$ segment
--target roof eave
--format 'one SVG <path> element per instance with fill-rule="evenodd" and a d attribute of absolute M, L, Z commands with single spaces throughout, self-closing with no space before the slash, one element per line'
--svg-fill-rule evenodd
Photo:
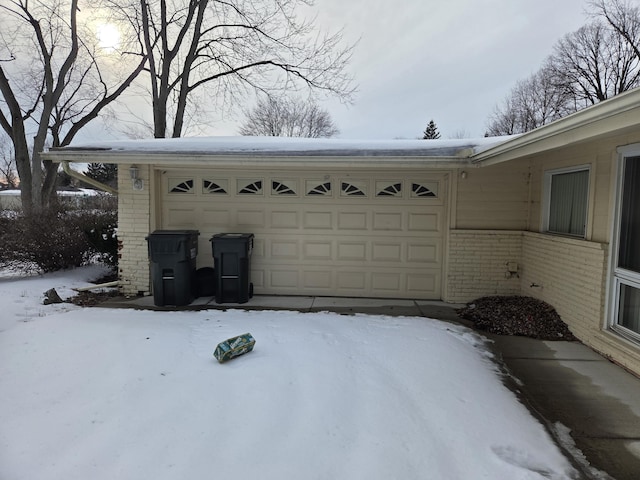
<path fill-rule="evenodd" d="M 480 166 L 487 166 L 546 151 L 553 149 L 583 142 L 600 136 L 604 136 L 620 132 L 626 129 L 640 128 L 640 88 L 624 93 L 549 124 L 543 126 L 471 156 L 471 163 Z"/>
<path fill-rule="evenodd" d="M 66 161 L 74 163 L 104 163 L 150 165 L 169 167 L 201 167 L 205 166 L 228 167 L 281 167 L 310 166 L 310 159 L 314 159 L 313 168 L 326 166 L 348 168 L 384 167 L 393 168 L 427 168 L 448 169 L 469 167 L 470 163 L 469 157 L 448 156 L 444 157 L 406 156 L 399 155 L 395 156 L 330 156 L 311 153 L 297 156 L 281 155 L 268 155 L 252 153 L 224 154 L 146 151 L 142 152 L 129 151 L 123 152 L 108 150 L 56 150 L 42 153 L 42 158 L 58 163 Z"/>

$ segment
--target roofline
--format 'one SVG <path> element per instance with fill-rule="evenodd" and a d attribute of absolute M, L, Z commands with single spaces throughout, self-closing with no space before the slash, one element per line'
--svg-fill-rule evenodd
<path fill-rule="evenodd" d="M 615 121 L 622 119 L 625 129 L 640 127 L 640 88 L 636 88 L 565 117 L 480 152 L 471 156 L 471 163 L 478 166 L 485 166 L 500 163 L 533 154 L 539 153 L 552 149 L 582 142 L 595 137 L 615 133 L 620 130 L 620 123 Z M 568 141 L 566 136 L 561 136 L 567 134 L 573 134 Z"/>
<path fill-rule="evenodd" d="M 196 167 L 212 166 L 221 167 L 290 168 L 294 166 L 310 166 L 310 157 L 320 161 L 312 163 L 314 168 L 330 167 L 351 168 L 377 167 L 382 168 L 430 168 L 447 169 L 468 167 L 470 163 L 469 156 L 461 157 L 457 156 L 437 157 L 391 155 L 379 156 L 336 156 L 300 154 L 294 156 L 273 154 L 256 156 L 250 152 L 227 154 L 161 151 L 128 151 L 96 150 L 63 150 L 43 152 L 42 157 L 55 163 L 67 162 L 78 163 L 104 163 L 148 165 L 161 165 L 167 167 Z M 180 162 L 176 163 L 177 158 Z"/>

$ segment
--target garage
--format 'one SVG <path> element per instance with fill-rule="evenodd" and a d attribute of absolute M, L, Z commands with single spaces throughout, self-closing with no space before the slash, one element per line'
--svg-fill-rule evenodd
<path fill-rule="evenodd" d="M 251 278 L 256 294 L 349 296 L 440 299 L 441 293 L 449 174 L 445 172 L 403 169 L 398 173 L 357 169 L 331 172 L 304 169 L 272 170 L 230 170 L 223 169 L 190 170 L 165 168 L 155 172 L 160 202 L 156 222 L 161 229 L 196 229 L 200 230 L 198 267 L 211 266 L 213 262 L 209 240 L 215 233 L 255 233 Z"/>

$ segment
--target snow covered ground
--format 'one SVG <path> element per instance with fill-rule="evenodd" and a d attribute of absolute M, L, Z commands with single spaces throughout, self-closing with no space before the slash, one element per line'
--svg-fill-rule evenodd
<path fill-rule="evenodd" d="M 96 266 L 38 277 L 0 279 L 0 479 L 14 480 L 255 478 L 264 479 L 568 479 L 579 477 L 541 425 L 502 383 L 482 338 L 470 330 L 439 321 L 413 317 L 341 316 L 336 314 L 231 310 L 227 311 L 159 312 L 79 307 L 69 304 L 42 306 L 43 292 L 54 286 L 64 299 L 72 294 L 72 288 L 100 275 Z M 257 339 L 254 351 L 222 365 L 212 355 L 218 342 L 248 331 Z"/>

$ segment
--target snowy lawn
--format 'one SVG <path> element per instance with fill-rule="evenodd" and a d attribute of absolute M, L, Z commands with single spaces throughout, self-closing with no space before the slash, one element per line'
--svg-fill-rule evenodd
<path fill-rule="evenodd" d="M 40 277 L 0 280 L 2 307 L 0 326 L 0 479 L 14 480 L 255 478 L 260 479 L 566 479 L 578 476 L 542 427 L 503 384 L 481 337 L 466 328 L 423 318 L 241 311 L 159 312 L 76 307 L 70 304 L 42 306 L 42 292 L 54 286 L 63 298 L 72 295 L 70 288 L 98 275 L 93 268 Z M 217 342 L 248 331 L 257 339 L 254 351 L 222 365 L 212 357 Z"/>

